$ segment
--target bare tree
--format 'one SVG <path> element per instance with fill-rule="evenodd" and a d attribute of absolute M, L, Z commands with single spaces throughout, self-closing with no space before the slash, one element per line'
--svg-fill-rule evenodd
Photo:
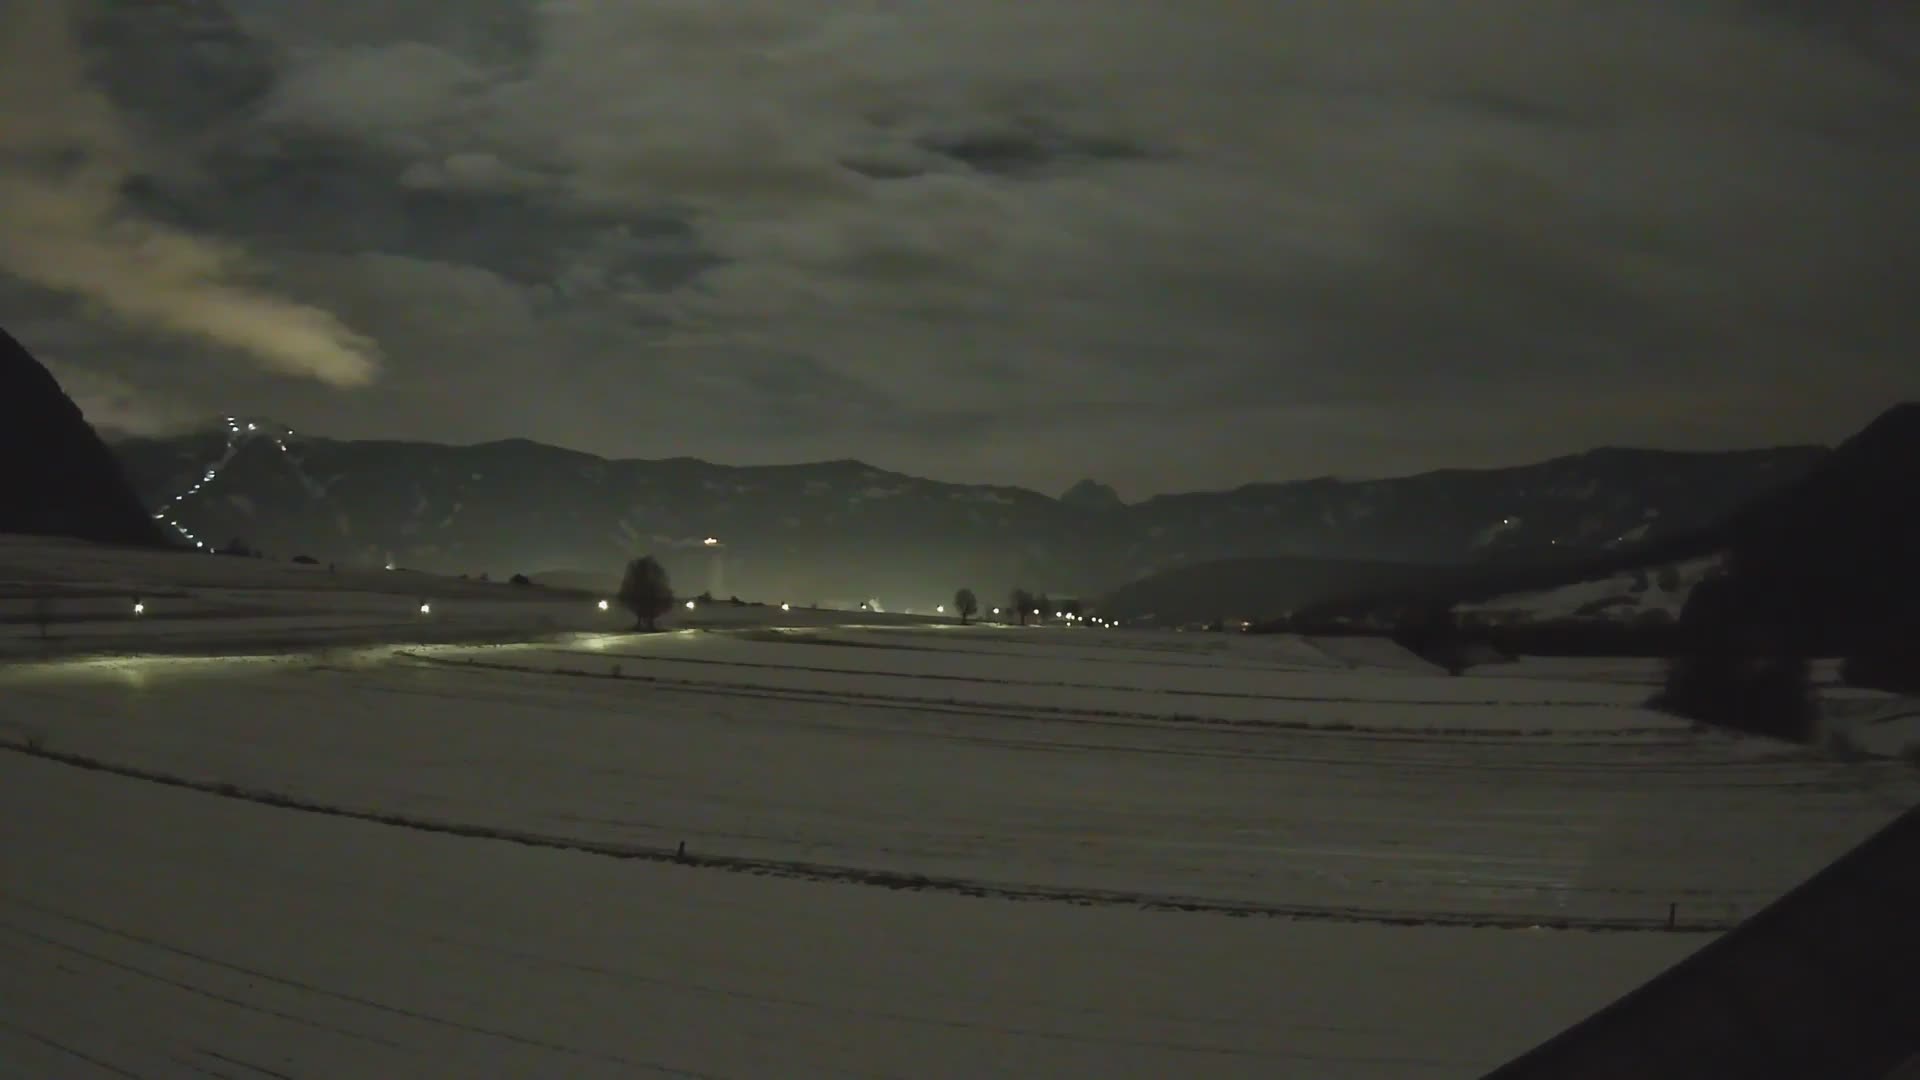
<path fill-rule="evenodd" d="M 636 617 L 636 628 L 651 631 L 656 629 L 657 619 L 671 609 L 674 597 L 668 576 L 664 567 L 650 555 L 632 560 L 628 563 L 617 597 L 621 604 Z"/>
<path fill-rule="evenodd" d="M 954 597 L 954 606 L 960 616 L 963 626 L 979 611 L 979 605 L 977 597 L 971 588 L 963 587 L 957 591 Z"/>
<path fill-rule="evenodd" d="M 1032 593 L 1022 588 L 1017 588 L 1011 591 L 1009 601 L 1018 617 L 1019 624 L 1025 626 L 1028 615 L 1034 610 L 1035 599 Z"/>

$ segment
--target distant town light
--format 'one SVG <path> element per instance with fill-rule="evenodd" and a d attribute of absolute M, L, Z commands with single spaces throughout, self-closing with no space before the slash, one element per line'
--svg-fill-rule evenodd
<path fill-rule="evenodd" d="M 944 605 L 937 605 L 936 609 L 936 613 L 944 614 L 945 610 Z"/>
<path fill-rule="evenodd" d="M 610 609 L 610 605 L 606 598 L 598 601 L 597 608 L 601 611 L 607 611 Z"/>
<path fill-rule="evenodd" d="M 1001 609 L 998 607 L 996 607 L 991 610 L 993 615 L 997 616 L 1001 614 Z"/>
<path fill-rule="evenodd" d="M 137 616 L 143 615 L 145 610 L 143 602 L 136 601 L 133 605 L 132 610 L 134 615 Z"/>
<path fill-rule="evenodd" d="M 709 546 L 715 546 L 719 544 L 719 539 L 710 536 L 704 539 L 704 545 Z"/>
<path fill-rule="evenodd" d="M 783 602 L 781 605 L 781 609 L 783 612 L 787 612 L 791 611 L 791 607 L 790 603 Z"/>
<path fill-rule="evenodd" d="M 688 600 L 685 604 L 686 609 L 693 610 L 696 608 L 696 602 L 693 600 Z"/>
<path fill-rule="evenodd" d="M 419 613 L 424 615 L 431 613 L 431 605 L 427 602 L 422 602 L 419 606 Z"/>

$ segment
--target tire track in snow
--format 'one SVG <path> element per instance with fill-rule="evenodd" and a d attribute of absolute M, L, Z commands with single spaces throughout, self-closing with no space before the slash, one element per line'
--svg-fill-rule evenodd
<path fill-rule="evenodd" d="M 395 655 L 422 664 L 533 675 L 627 681 L 690 691 L 791 700 L 961 708 L 968 712 L 1024 718 L 1059 717 L 1215 726 L 1219 728 L 1290 731 L 1422 741 L 1443 738 L 1500 740 L 1514 738 L 1622 738 L 1673 737 L 1679 729 L 1675 726 L 1643 726 L 1612 728 L 1424 727 L 1359 725 L 1344 721 L 1287 721 L 1114 710 L 1101 710 L 1023 703 L 997 703 L 843 690 L 825 690 L 746 683 L 592 671 L 575 668 L 543 668 L 490 661 L 439 657 L 403 650 Z M 1300 698 L 1300 702 L 1330 704 L 1354 703 L 1418 705 L 1422 703 L 1333 698 Z M 1622 706 L 1604 706 L 1625 711 Z"/>
<path fill-rule="evenodd" d="M 1127 686 L 1069 681 L 998 678 L 942 673 L 898 672 L 805 665 L 778 664 L 761 661 L 729 660 L 608 651 L 596 655 L 660 664 L 684 664 L 800 672 L 1055 689 L 1073 689 L 1217 699 L 1319 704 L 1367 704 L 1465 708 L 1569 708 L 1627 710 L 1631 707 L 1613 702 L 1550 699 L 1531 701 L 1504 699 L 1471 700 L 1404 698 L 1369 698 L 1346 696 L 1268 694 L 1245 691 L 1221 691 Z"/>
<path fill-rule="evenodd" d="M 371 1011 L 564 1055 L 648 1072 L 704 1080 L 726 1080 L 718 1074 L 632 1059 L 617 1055 L 584 1050 L 564 1044 L 386 1003 L 357 994 L 334 990 L 223 959 L 55 909 L 0 890 L 0 901 L 73 925 L 84 927 L 97 933 L 236 974 L 247 976 L 314 996 L 355 1005 Z M 106 768 L 99 770 L 127 775 L 119 769 Z M 193 786 L 183 782 L 169 786 Z"/>
<path fill-rule="evenodd" d="M 117 1066 L 34 1031 L 8 1022 L 0 1017 L 0 1031 L 7 1031 L 62 1054 L 86 1063 L 105 1073 L 135 1080 L 147 1080 L 140 1075 Z"/>
<path fill-rule="evenodd" d="M 7 931 L 51 948 L 125 973 L 134 975 L 250 1012 L 273 1017 L 290 1023 L 395 1049 L 403 1048 L 401 1044 L 381 1037 L 323 1023 L 309 1018 L 244 1001 L 122 961 L 40 934 L 32 930 L 0 920 L 0 931 Z"/>
<path fill-rule="evenodd" d="M 198 780 L 24 744 L 0 741 L 0 749 L 65 765 L 256 804 L 457 837 L 508 842 L 534 847 L 763 876 L 858 885 L 902 891 L 927 891 L 987 899 L 1018 900 L 1292 920 L 1404 926 L 1447 926 L 1494 929 L 1684 933 L 1721 932 L 1738 920 L 1715 918 L 1691 920 L 1672 925 L 1662 918 L 1605 917 L 1410 909 L 1377 909 L 1324 905 L 1265 903 L 1110 889 L 1070 888 L 1033 883 L 993 881 L 794 860 L 680 852 L 663 846 L 617 843 L 339 806 L 225 782 Z M 307 986 L 318 992 L 410 1016 L 406 1011 Z M 225 967 L 281 982 L 290 981 L 222 963 Z"/>

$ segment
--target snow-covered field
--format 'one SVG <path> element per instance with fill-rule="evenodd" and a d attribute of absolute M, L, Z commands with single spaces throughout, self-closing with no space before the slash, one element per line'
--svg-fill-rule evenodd
<path fill-rule="evenodd" d="M 1645 671 L 1617 662 L 1531 661 L 1451 679 L 1384 642 L 949 625 L 773 607 L 696 610 L 662 635 L 629 635 L 580 596 L 369 573 L 345 581 L 279 586 L 289 569 L 202 556 L 205 578 L 172 582 L 173 602 L 209 604 L 203 619 L 102 616 L 114 634 L 1 622 L 0 825 L 0 1076 L 961 1076 L 1000 1075 L 1473 1076 L 1529 1047 L 1672 963 L 1863 838 L 1920 796 L 1920 771 L 1700 733 L 1640 708 Z M 0 590 L 41 588 L 57 562 L 70 592 L 161 591 L 145 559 L 0 546 Z M 436 614 L 418 620 L 380 608 L 430 594 Z M 244 648 L 247 627 L 278 619 L 268 650 Z"/>

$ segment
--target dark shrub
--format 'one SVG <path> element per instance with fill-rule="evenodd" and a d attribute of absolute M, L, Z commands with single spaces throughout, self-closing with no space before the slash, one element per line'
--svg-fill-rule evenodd
<path fill-rule="evenodd" d="M 1885 643 L 1855 652 L 1844 660 L 1841 669 L 1842 680 L 1851 685 L 1905 694 L 1920 694 L 1920 640 Z"/>

